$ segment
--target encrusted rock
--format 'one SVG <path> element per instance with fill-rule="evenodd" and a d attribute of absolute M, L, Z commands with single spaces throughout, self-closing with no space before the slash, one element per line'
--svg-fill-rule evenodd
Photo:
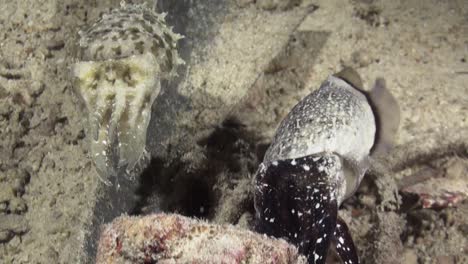
<path fill-rule="evenodd" d="M 305 256 L 299 255 L 296 248 L 283 240 L 271 238 L 229 225 L 217 225 L 174 214 L 155 214 L 143 217 L 137 217 L 123 216 L 118 218 L 104 228 L 99 243 L 97 259 L 97 264 L 126 263 L 279 263 L 306 263 Z"/>

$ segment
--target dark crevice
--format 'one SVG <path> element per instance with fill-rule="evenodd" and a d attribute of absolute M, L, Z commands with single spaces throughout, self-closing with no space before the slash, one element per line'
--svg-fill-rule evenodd
<path fill-rule="evenodd" d="M 135 215 L 143 215 L 153 213 L 164 212 L 168 213 L 172 212 L 191 217 L 210 219 L 214 218 L 215 210 L 220 204 L 221 192 L 215 187 L 221 185 L 234 187 L 238 180 L 246 177 L 255 172 L 258 162 L 255 145 L 255 137 L 246 133 L 243 126 L 234 120 L 227 120 L 209 136 L 199 141 L 199 146 L 205 150 L 203 154 L 205 157 L 201 163 L 194 166 L 185 162 L 177 161 L 167 165 L 163 159 L 153 159 L 150 165 L 142 174 L 137 192 L 139 200 L 130 214 Z M 244 207 L 249 208 L 253 206 L 248 204 Z"/>

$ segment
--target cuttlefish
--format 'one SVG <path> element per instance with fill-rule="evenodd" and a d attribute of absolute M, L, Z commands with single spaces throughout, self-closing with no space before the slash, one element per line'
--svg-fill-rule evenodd
<path fill-rule="evenodd" d="M 308 263 L 325 263 L 330 245 L 334 244 L 339 256 L 345 264 L 359 263 L 357 251 L 347 225 L 338 215 L 338 208 L 345 200 L 354 194 L 370 165 L 374 156 L 383 155 L 391 149 L 398 128 L 400 116 L 398 104 L 386 87 L 384 79 L 378 78 L 370 92 L 365 91 L 360 77 L 357 72 L 350 68 L 346 68 L 338 73 L 328 77 L 319 88 L 307 96 L 294 107 L 280 124 L 273 139 L 255 176 L 255 190 L 256 230 L 265 234 L 286 239 L 297 246 L 300 252 L 308 257 Z"/>

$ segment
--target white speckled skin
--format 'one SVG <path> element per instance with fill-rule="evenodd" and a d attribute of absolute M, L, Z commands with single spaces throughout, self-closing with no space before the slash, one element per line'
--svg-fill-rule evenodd
<path fill-rule="evenodd" d="M 344 190 L 338 190 L 338 204 L 354 192 L 368 167 L 367 158 L 374 143 L 376 131 L 376 125 L 373 112 L 364 94 L 356 89 L 338 77 L 330 76 L 319 89 L 313 92 L 298 103 L 281 123 L 271 144 L 264 158 L 264 164 L 268 164 L 274 161 L 304 157 L 310 155 L 324 153 L 335 154 L 341 158 L 343 168 L 342 172 L 346 178 L 346 186 L 339 184 Z M 343 175 L 334 175 L 334 179 L 343 178 Z"/>

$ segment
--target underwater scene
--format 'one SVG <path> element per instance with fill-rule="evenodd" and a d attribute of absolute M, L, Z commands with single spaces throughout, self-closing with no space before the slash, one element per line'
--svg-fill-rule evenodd
<path fill-rule="evenodd" d="M 413 0 L 401 1 L 365 0 L 22 0 L 0 0 L 0 264 L 86 263 L 111 264 L 124 263 L 223 264 L 355 264 L 468 264 L 468 0 Z"/>

